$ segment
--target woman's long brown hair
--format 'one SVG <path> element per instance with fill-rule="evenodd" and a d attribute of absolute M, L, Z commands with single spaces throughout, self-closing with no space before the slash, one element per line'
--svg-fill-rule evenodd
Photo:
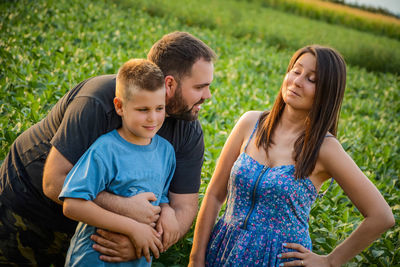
<path fill-rule="evenodd" d="M 291 70 L 298 59 L 305 53 L 310 53 L 316 57 L 316 88 L 314 98 L 313 105 L 305 121 L 305 129 L 296 140 L 294 146 L 295 178 L 306 178 L 311 174 L 315 167 L 321 145 L 325 136 L 329 132 L 336 137 L 340 109 L 344 94 L 346 82 L 346 66 L 343 57 L 335 50 L 331 48 L 315 45 L 311 45 L 300 49 L 293 54 L 287 69 L 287 73 Z M 283 84 L 271 110 L 263 113 L 260 118 L 255 141 L 258 148 L 263 147 L 268 155 L 268 148 L 273 144 L 272 135 L 281 118 L 281 116 L 286 104 L 283 99 L 282 94 Z"/>

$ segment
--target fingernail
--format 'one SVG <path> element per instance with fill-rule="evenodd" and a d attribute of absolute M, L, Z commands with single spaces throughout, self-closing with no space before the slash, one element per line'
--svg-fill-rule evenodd
<path fill-rule="evenodd" d="M 283 246 L 287 246 L 287 243 L 283 243 Z"/>
<path fill-rule="evenodd" d="M 278 254 L 278 256 L 276 257 L 281 258 L 282 256 L 282 254 Z"/>
<path fill-rule="evenodd" d="M 278 265 L 280 266 L 284 266 L 284 264 L 282 263 L 280 264 Z"/>

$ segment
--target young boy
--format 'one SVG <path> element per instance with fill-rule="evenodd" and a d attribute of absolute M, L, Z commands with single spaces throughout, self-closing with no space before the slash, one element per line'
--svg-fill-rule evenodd
<path fill-rule="evenodd" d="M 159 233 L 149 225 L 140 223 L 130 218 L 105 210 L 93 202 L 99 192 L 104 191 L 128 197 L 143 192 L 153 192 L 157 199 L 153 204 L 168 203 L 167 197 L 169 184 L 175 169 L 175 156 L 173 147 L 169 142 L 156 134 L 162 125 L 165 117 L 165 96 L 164 77 L 161 71 L 155 64 L 143 59 L 132 59 L 124 64 L 118 72 L 116 79 L 116 96 L 114 100 L 115 110 L 122 119 L 122 127 L 106 134 L 97 139 L 80 159 L 67 176 L 62 190 L 59 197 L 63 201 L 63 211 L 66 216 L 80 222 L 72 239 L 66 258 L 65 266 L 103 266 L 111 264 L 99 260 L 100 254 L 92 248 L 94 242 L 89 238 L 99 227 L 128 236 L 136 248 L 136 253 L 138 260 L 128 262 L 114 263 L 120 266 L 151 266 L 150 249 L 156 257 L 162 249 Z"/>

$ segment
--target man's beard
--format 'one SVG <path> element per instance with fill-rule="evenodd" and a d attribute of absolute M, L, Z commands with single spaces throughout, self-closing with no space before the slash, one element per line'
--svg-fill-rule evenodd
<path fill-rule="evenodd" d="M 194 113 L 193 114 L 193 110 L 194 104 L 190 109 L 189 107 L 185 102 L 182 96 L 182 89 L 180 85 L 179 85 L 173 97 L 169 99 L 167 104 L 166 107 L 166 113 L 171 117 L 188 121 L 192 121 L 197 120 L 198 116 L 198 112 Z M 195 105 L 203 103 L 205 101 L 202 99 L 195 104 Z"/>

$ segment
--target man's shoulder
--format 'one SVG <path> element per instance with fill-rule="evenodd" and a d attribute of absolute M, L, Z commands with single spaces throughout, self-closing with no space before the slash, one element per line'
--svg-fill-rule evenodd
<path fill-rule="evenodd" d="M 202 134 L 203 132 L 201 125 L 199 121 L 200 120 L 196 120 L 194 121 L 186 121 L 186 122 L 188 126 L 186 127 L 188 127 L 194 131 L 195 133 Z"/>
<path fill-rule="evenodd" d="M 203 132 L 199 121 L 186 121 L 173 118 L 167 117 L 162 127 L 157 134 L 169 141 L 173 145 L 175 152 L 182 151 L 186 151 L 194 149 L 200 144 L 202 144 L 203 136 Z"/>
<path fill-rule="evenodd" d="M 76 91 L 74 98 L 83 98 L 90 99 L 95 102 L 99 104 L 108 112 L 112 111 L 114 107 L 112 99 L 113 100 L 115 96 L 115 89 L 116 77 L 115 73 L 110 75 L 103 75 L 90 78 L 80 84 L 75 88 L 79 87 L 79 90 Z"/>
<path fill-rule="evenodd" d="M 108 75 L 104 75 L 92 77 L 84 81 L 84 83 L 81 88 L 79 92 L 79 95 L 88 95 L 88 96 L 101 94 L 103 92 L 110 90 L 115 90 L 112 92 L 115 92 L 116 75 L 115 74 L 112 74 Z"/>
<path fill-rule="evenodd" d="M 190 121 L 183 120 L 172 118 L 166 118 L 165 122 L 164 123 L 176 129 L 180 133 L 185 135 L 189 133 L 199 135 L 203 133 L 201 125 L 199 121 L 198 120 Z"/>

